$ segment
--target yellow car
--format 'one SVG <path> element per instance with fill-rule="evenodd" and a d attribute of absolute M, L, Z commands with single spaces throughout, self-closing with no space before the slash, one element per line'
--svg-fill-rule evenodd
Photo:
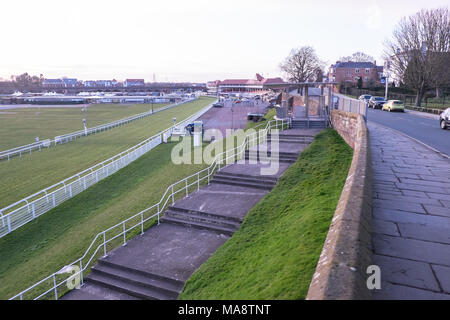
<path fill-rule="evenodd" d="M 404 104 L 402 101 L 398 100 L 389 100 L 383 105 L 382 110 L 382 111 L 386 111 L 385 110 L 390 112 L 393 111 L 399 111 L 404 112 Z"/>

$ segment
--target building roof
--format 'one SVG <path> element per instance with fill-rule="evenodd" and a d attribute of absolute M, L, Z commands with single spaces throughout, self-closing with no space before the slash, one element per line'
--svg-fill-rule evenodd
<path fill-rule="evenodd" d="M 274 78 L 265 78 L 260 75 L 261 74 L 256 74 L 256 79 L 226 79 L 222 81 L 218 81 L 220 85 L 261 85 L 273 83 L 280 83 L 284 82 L 282 78 L 278 77 Z"/>
<path fill-rule="evenodd" d="M 335 64 L 330 67 L 337 68 L 376 68 L 377 66 L 372 62 L 351 62 L 353 61 L 347 62 L 343 62 L 337 61 L 336 64 Z"/>

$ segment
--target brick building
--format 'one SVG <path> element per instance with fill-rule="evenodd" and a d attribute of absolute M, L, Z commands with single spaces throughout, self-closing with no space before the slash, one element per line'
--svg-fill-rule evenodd
<path fill-rule="evenodd" d="M 383 66 L 377 66 L 375 62 L 343 62 L 337 61 L 336 64 L 331 65 L 329 69 L 328 79 L 333 82 L 340 83 L 347 83 L 356 86 L 359 78 L 362 78 L 363 87 L 375 86 L 380 84 L 380 79 L 383 73 Z"/>
<path fill-rule="evenodd" d="M 208 82 L 207 85 L 208 92 L 232 93 L 262 93 L 267 91 L 268 89 L 265 85 L 276 83 L 284 83 L 283 79 L 278 77 L 274 78 L 263 78 L 260 74 L 256 74 L 256 79 L 226 79 L 222 81 L 217 80 Z"/>

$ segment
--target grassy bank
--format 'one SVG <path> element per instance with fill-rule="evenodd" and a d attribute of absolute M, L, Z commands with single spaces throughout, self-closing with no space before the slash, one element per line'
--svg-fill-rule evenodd
<path fill-rule="evenodd" d="M 257 129 L 264 129 L 268 121 L 273 120 L 273 119 L 276 114 L 276 110 L 275 108 L 271 108 L 264 116 L 264 120 L 263 120 L 259 122 L 248 121 L 246 129 L 248 129 L 258 127 Z"/>
<path fill-rule="evenodd" d="M 2 208 L 71 176 L 131 147 L 173 124 L 173 117 L 182 120 L 200 110 L 215 99 L 203 97 L 196 101 L 184 104 L 174 108 L 163 111 L 120 127 L 93 135 L 68 143 L 54 147 L 19 158 L 0 162 L 0 175 L 2 182 L 0 186 L 0 208 Z"/>
<path fill-rule="evenodd" d="M 314 271 L 351 162 L 352 150 L 334 130 L 327 129 L 315 137 L 314 141 L 301 155 L 298 161 L 287 170 L 275 188 L 249 212 L 241 228 L 204 264 L 196 271 L 186 284 L 179 299 L 304 299 L 306 295 Z"/>

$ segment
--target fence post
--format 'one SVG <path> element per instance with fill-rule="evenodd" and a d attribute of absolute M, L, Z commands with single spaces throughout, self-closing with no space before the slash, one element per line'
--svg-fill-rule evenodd
<path fill-rule="evenodd" d="M 200 174 L 198 171 L 197 176 L 197 180 L 198 190 L 199 192 L 200 186 Z"/>
<path fill-rule="evenodd" d="M 144 231 L 144 225 L 143 227 L 144 222 L 143 213 L 141 213 L 141 235 L 143 235 Z"/>
<path fill-rule="evenodd" d="M 172 193 L 171 192 L 172 198 L 172 206 L 174 203 L 174 188 L 172 183 L 171 189 Z"/>
<path fill-rule="evenodd" d="M 186 197 L 188 197 L 188 181 L 186 180 L 188 180 L 186 177 L 185 182 L 186 182 L 185 185 L 186 193 Z"/>
<path fill-rule="evenodd" d="M 55 300 L 58 300 L 58 297 L 56 283 L 56 278 L 54 272 L 53 275 L 53 280 L 54 288 Z"/>
<path fill-rule="evenodd" d="M 104 230 L 103 233 L 103 258 L 106 257 L 106 235 Z"/>
<path fill-rule="evenodd" d="M 123 246 L 127 245 L 126 244 L 126 229 L 125 220 L 123 223 L 123 229 L 124 241 Z"/>

